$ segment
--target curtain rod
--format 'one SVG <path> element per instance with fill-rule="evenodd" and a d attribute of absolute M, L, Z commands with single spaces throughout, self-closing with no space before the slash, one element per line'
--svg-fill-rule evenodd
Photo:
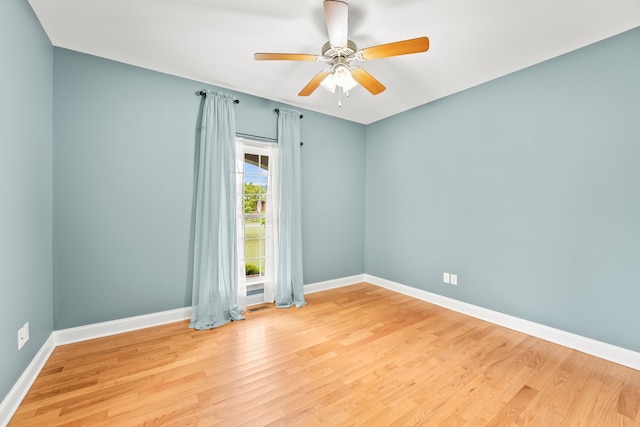
<path fill-rule="evenodd" d="M 197 96 L 201 96 L 206 97 L 206 91 L 202 90 L 198 91 L 196 93 Z M 234 99 L 233 101 L 235 104 L 239 104 L 240 101 L 238 99 Z"/>
<path fill-rule="evenodd" d="M 279 113 L 280 110 L 277 108 L 275 109 L 274 110 L 275 113 Z M 303 117 L 303 116 L 301 113 L 299 117 L 300 117 L 301 120 Z"/>
<path fill-rule="evenodd" d="M 236 132 L 236 136 L 243 137 L 252 138 L 250 139 L 255 139 L 272 142 L 277 142 L 277 139 L 268 137 L 261 136 L 250 134 L 238 132 Z"/>
<path fill-rule="evenodd" d="M 242 137 L 246 137 L 252 139 L 256 139 L 264 141 L 273 142 L 277 143 L 279 141 L 275 138 L 265 137 L 256 135 L 238 132 L 236 132 L 236 136 Z M 300 142 L 300 146 L 304 146 L 303 142 Z"/>

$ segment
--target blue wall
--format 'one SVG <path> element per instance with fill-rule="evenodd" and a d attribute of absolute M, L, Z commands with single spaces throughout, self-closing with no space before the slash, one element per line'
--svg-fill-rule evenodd
<path fill-rule="evenodd" d="M 58 329 L 189 306 L 191 302 L 189 247 L 191 219 L 195 127 L 201 98 L 194 94 L 205 86 L 200 83 L 62 49 L 54 48 L 54 301 L 54 326 Z M 302 111 L 302 153 L 304 281 L 310 283 L 364 273 L 364 230 L 365 126 L 306 111 Z M 277 117 L 273 110 L 279 103 L 234 92 L 240 103 L 236 107 L 237 131 L 275 138 Z"/>
<path fill-rule="evenodd" d="M 640 28 L 619 36 L 376 123 L 367 127 L 366 193 L 366 273 L 637 351 L 639 351 L 640 299 L 640 171 Z M 444 271 L 459 274 L 458 287 L 441 283 Z"/>
<path fill-rule="evenodd" d="M 368 273 L 640 352 L 637 336 L 640 264 L 640 201 L 638 163 L 640 156 L 640 28 L 611 39 L 365 127 L 305 110 L 302 125 L 304 283 Z M 0 397 L 4 397 L 53 330 L 171 309 L 190 305 L 189 244 L 195 126 L 200 100 L 195 94 L 204 84 L 52 47 L 27 4 L 20 0 L 0 1 L 0 204 Z M 236 106 L 238 131 L 275 138 L 277 103 L 236 92 L 241 103 Z M 28 320 L 32 339 L 18 352 L 16 332 Z M 458 287 L 441 284 L 443 270 L 459 274 Z"/>
<path fill-rule="evenodd" d="M 52 46 L 25 0 L 2 0 L 0 6 L 0 132 L 0 402 L 5 397 L 52 331 L 52 183 Z M 26 322 L 30 322 L 30 339 L 21 350 L 17 350 L 17 332 Z"/>

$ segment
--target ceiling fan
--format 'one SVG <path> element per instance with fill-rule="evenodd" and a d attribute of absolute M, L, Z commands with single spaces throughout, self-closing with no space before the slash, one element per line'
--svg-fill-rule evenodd
<path fill-rule="evenodd" d="M 321 85 L 333 93 L 337 87 L 340 94 L 347 93 L 359 83 L 372 94 L 377 95 L 386 89 L 384 85 L 362 68 L 353 64 L 356 60 L 363 61 L 422 52 L 426 52 L 429 48 L 429 40 L 426 36 L 370 47 L 358 50 L 356 44 L 347 38 L 348 22 L 348 4 L 340 0 L 325 0 L 323 4 L 329 39 L 323 46 L 321 55 L 309 54 L 281 53 L 254 53 L 254 60 L 268 60 L 323 61 L 331 64 L 330 68 L 320 72 L 299 92 L 298 96 L 309 96 Z"/>

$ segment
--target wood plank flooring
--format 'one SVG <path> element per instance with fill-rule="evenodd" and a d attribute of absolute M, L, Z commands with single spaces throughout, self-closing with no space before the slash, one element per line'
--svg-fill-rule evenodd
<path fill-rule="evenodd" d="M 11 421 L 10 426 L 309 426 L 384 425 L 465 426 L 640 426 L 640 372 L 365 283 L 364 283 L 307 295 L 308 305 L 300 309 L 279 310 L 272 307 L 247 313 L 247 321 L 234 322 L 211 331 L 191 331 L 185 321 L 56 348 Z"/>

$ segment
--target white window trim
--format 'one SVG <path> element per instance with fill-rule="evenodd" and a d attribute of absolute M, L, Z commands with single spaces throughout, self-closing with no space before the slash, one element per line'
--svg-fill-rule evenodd
<path fill-rule="evenodd" d="M 236 224 L 238 243 L 237 247 L 238 255 L 238 305 L 243 311 L 248 303 L 255 304 L 263 302 L 275 302 L 275 292 L 277 272 L 277 265 L 278 209 L 280 198 L 278 180 L 278 156 L 276 143 L 263 142 L 237 137 L 236 156 L 236 170 L 237 174 L 236 185 L 236 196 L 238 211 Z M 267 238 L 265 244 L 265 258 L 273 262 L 265 262 L 265 278 L 246 280 L 244 256 L 244 235 L 243 184 L 244 157 L 245 153 L 269 156 L 269 165 L 270 177 L 268 183 L 268 197 L 266 217 L 266 223 L 271 232 L 267 231 Z M 264 283 L 264 289 L 261 300 L 254 298 L 247 299 L 247 288 L 258 283 Z"/>

